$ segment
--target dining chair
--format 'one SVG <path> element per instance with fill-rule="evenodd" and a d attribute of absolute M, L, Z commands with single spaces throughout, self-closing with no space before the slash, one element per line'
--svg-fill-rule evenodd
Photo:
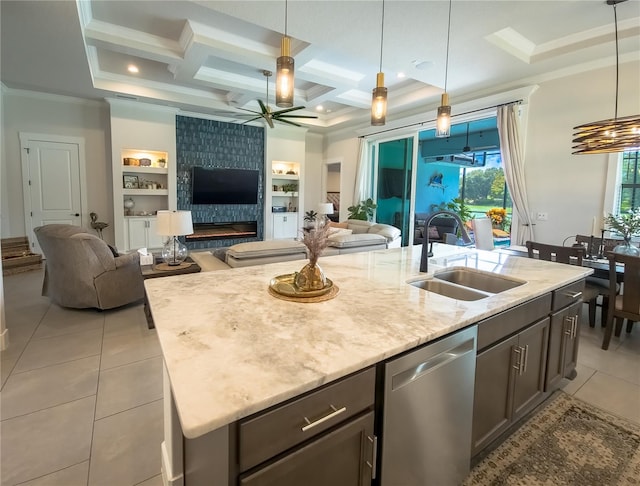
<path fill-rule="evenodd" d="M 529 258 L 535 258 L 536 251 L 540 260 L 554 261 L 560 263 L 581 265 L 585 254 L 585 249 L 582 247 L 569 247 L 547 244 L 527 240 L 526 245 Z M 583 293 L 583 302 L 588 304 L 589 314 L 589 323 L 590 327 L 595 327 L 595 320 L 597 300 L 598 296 L 604 291 L 601 286 L 593 285 L 586 281 Z M 603 301 L 603 317 L 606 310 L 605 304 Z M 614 276 L 614 282 L 616 281 Z"/>
<path fill-rule="evenodd" d="M 640 321 L 640 257 L 610 252 L 608 252 L 607 257 L 609 261 L 610 286 L 609 301 L 614 304 L 609 306 L 607 321 L 602 347 L 603 351 L 608 349 L 613 331 L 613 327 L 614 317 L 616 323 L 615 334 L 618 338 L 621 333 L 623 321 L 627 319 L 627 332 L 631 332 L 632 328 L 634 322 Z M 619 295 L 616 294 L 616 268 L 617 264 L 624 264 L 623 288 Z"/>
<path fill-rule="evenodd" d="M 575 238 L 577 244 L 583 245 L 586 249 L 586 255 L 597 255 L 599 252 L 599 248 L 604 240 L 604 253 L 612 251 L 617 245 L 621 244 L 625 240 L 610 238 L 605 238 L 603 239 L 599 237 L 583 235 L 578 234 Z"/>
<path fill-rule="evenodd" d="M 603 238 L 592 236 L 582 235 L 578 234 L 575 238 L 577 244 L 583 245 L 586 250 L 586 255 L 590 255 L 595 256 L 599 254 L 600 247 L 604 242 L 603 250 L 604 254 L 613 250 L 617 245 L 621 244 L 624 240 L 613 238 Z M 602 298 L 602 305 L 596 302 L 596 306 L 601 305 L 602 309 L 602 313 L 601 326 L 605 327 L 607 320 L 606 312 L 607 312 L 609 296 L 609 279 L 593 276 L 586 277 L 586 283 L 594 287 L 599 287 Z M 594 327 L 594 322 L 590 321 L 590 327 Z M 620 285 L 618 284 L 616 289 L 620 290 Z"/>

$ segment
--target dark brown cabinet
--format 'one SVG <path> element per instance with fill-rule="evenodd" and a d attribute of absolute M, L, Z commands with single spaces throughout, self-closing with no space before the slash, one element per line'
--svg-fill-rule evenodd
<path fill-rule="evenodd" d="M 551 320 L 546 383 L 545 390 L 552 391 L 557 388 L 562 378 L 574 378 L 578 351 L 580 326 L 579 322 L 580 308 L 583 302 L 577 302 L 558 312 L 552 314 Z"/>
<path fill-rule="evenodd" d="M 544 394 L 545 374 L 549 324 L 549 318 L 547 317 L 517 334 L 483 351 L 477 356 L 473 424 L 472 457 L 495 439 L 513 423 L 529 411 L 543 399 Z"/>
<path fill-rule="evenodd" d="M 261 468 L 256 472 L 240 478 L 240 485 L 245 486 L 328 486 L 363 486 L 371 484 L 372 477 L 373 445 L 374 447 L 373 435 L 374 413 L 368 412 L 299 449 Z"/>
<path fill-rule="evenodd" d="M 322 486 L 326 485 L 347 486 L 370 486 L 374 471 L 377 442 L 374 433 L 375 369 L 370 368 L 284 404 L 240 421 L 238 425 L 238 448 L 239 484 L 243 486 Z"/>
<path fill-rule="evenodd" d="M 513 422 L 521 417 L 543 400 L 550 321 L 549 316 L 552 298 L 551 294 L 546 294 L 501 313 L 478 323 L 478 352 L 476 360 L 476 367 L 471 455 L 475 456 L 507 429 Z"/>

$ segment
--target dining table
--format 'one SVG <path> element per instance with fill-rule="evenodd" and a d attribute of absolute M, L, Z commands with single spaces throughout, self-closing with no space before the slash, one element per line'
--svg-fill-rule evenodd
<path fill-rule="evenodd" d="M 593 277 L 609 280 L 609 260 L 606 258 L 599 258 L 595 256 L 588 258 L 583 258 L 582 262 L 582 266 L 591 268 L 594 270 Z M 510 246 L 496 249 L 495 251 L 508 255 L 526 257 L 528 258 L 528 252 L 526 246 L 512 245 Z M 617 282 L 620 283 L 623 281 L 624 271 L 624 264 L 617 264 L 616 267 Z"/>

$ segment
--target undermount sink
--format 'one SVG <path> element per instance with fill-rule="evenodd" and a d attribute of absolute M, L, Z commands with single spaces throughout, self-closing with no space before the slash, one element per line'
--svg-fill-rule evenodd
<path fill-rule="evenodd" d="M 517 287 L 527 282 L 485 271 L 463 267 L 456 267 L 437 272 L 431 277 L 419 280 L 409 281 L 410 285 L 427 291 L 436 293 L 456 300 L 471 301 L 479 300 L 510 289 Z"/>
<path fill-rule="evenodd" d="M 436 293 L 453 299 L 467 301 L 473 301 L 482 299 L 491 295 L 489 294 L 469 288 L 451 284 L 441 280 L 429 279 L 411 281 L 409 284 L 416 287 L 427 291 Z"/>
<path fill-rule="evenodd" d="M 438 272 L 434 274 L 434 279 L 450 282 L 465 287 L 474 289 L 493 294 L 498 293 L 523 285 L 525 281 L 515 279 L 489 272 L 462 267 L 452 268 Z"/>

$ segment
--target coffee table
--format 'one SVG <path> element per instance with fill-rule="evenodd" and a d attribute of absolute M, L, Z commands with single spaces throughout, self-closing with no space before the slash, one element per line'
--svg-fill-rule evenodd
<path fill-rule="evenodd" d="M 201 272 L 201 267 L 188 256 L 181 265 L 174 267 L 167 266 L 162 259 L 163 258 L 155 257 L 155 263 L 151 265 L 141 265 L 141 272 L 144 280 L 154 278 L 165 277 L 186 274 Z M 149 330 L 155 328 L 152 316 L 149 307 L 148 299 L 145 288 L 144 303 L 144 310 Z"/>

